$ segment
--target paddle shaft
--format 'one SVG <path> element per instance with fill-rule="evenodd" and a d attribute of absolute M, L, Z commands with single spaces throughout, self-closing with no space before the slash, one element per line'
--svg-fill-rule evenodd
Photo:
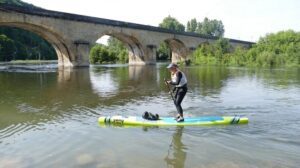
<path fill-rule="evenodd" d="M 165 83 L 166 84 L 172 99 L 175 105 L 175 100 L 169 85 L 167 81 L 165 80 L 167 79 L 164 79 Z"/>

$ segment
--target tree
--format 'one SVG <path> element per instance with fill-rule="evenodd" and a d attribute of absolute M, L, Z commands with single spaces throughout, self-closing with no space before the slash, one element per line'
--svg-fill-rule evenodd
<path fill-rule="evenodd" d="M 179 22 L 176 18 L 174 18 L 169 15 L 168 17 L 164 18 L 162 23 L 159 24 L 159 27 L 169 29 L 174 31 L 183 32 L 185 31 L 185 26 Z"/>
<path fill-rule="evenodd" d="M 0 35 L 0 61 L 7 61 L 5 62 L 13 60 L 14 56 L 16 52 L 15 44 L 14 44 L 13 40 L 9 39 L 8 37 L 4 35 Z"/>
<path fill-rule="evenodd" d="M 56 60 L 57 56 L 55 51 L 53 47 L 46 41 L 36 34 L 22 29 L 16 28 L 7 27 L 3 26 L 5 27 L 0 27 L 0 34 L 4 35 L 13 41 L 16 48 L 16 51 L 15 55 L 13 59 L 16 60 L 36 59 L 45 60 Z"/>
<path fill-rule="evenodd" d="M 197 24 L 197 20 L 194 18 L 195 19 L 190 19 L 192 20 L 188 21 L 187 26 L 187 30 L 185 31 L 190 32 L 196 32 L 198 23 Z"/>
<path fill-rule="evenodd" d="M 278 66 L 300 66 L 300 32 L 296 32 L 292 30 L 282 31 L 275 33 L 268 34 L 260 39 L 252 48 L 248 49 L 241 46 L 237 46 L 234 50 L 230 45 L 229 40 L 221 38 L 213 44 L 204 44 L 197 48 L 193 55 L 193 64 L 218 64 L 238 66 L 265 66 L 269 67 Z"/>
<path fill-rule="evenodd" d="M 229 53 L 231 48 L 231 46 L 228 39 L 222 38 L 220 38 L 214 43 L 217 50 L 221 51 L 222 54 Z"/>
<path fill-rule="evenodd" d="M 217 19 L 211 20 L 206 17 L 205 17 L 203 21 L 204 22 L 199 22 L 197 27 L 196 32 L 203 35 L 219 37 L 223 37 L 225 30 L 224 31 L 224 26 L 222 22 L 223 21 L 215 20 Z"/>
<path fill-rule="evenodd" d="M 106 46 L 101 44 L 97 44 L 93 47 L 92 48 L 90 52 L 90 62 L 94 64 L 97 63 L 101 63 L 99 64 L 106 63 L 114 63 L 118 62 L 123 63 L 127 63 L 128 61 L 128 51 L 122 42 L 115 38 L 111 37 L 108 40 L 108 45 Z"/>
<path fill-rule="evenodd" d="M 300 32 L 296 32 L 292 30 L 288 30 L 286 31 L 281 31 L 277 33 L 274 33 L 268 34 L 264 37 L 260 38 L 260 39 L 256 45 L 251 49 L 250 48 L 251 53 L 255 53 L 255 55 L 256 63 L 262 66 L 273 66 L 284 65 L 299 66 L 300 64 Z"/>
<path fill-rule="evenodd" d="M 90 62 L 94 64 L 97 63 L 101 63 L 99 64 L 106 63 L 115 63 L 117 58 L 116 58 L 114 54 L 109 53 L 108 47 L 105 46 L 101 44 L 97 44 L 93 47 L 92 48 L 90 54 Z"/>
<path fill-rule="evenodd" d="M 111 56 L 114 55 L 114 57 L 116 57 L 118 62 L 123 63 L 127 63 L 129 58 L 128 57 L 129 53 L 128 55 L 128 51 L 127 49 L 121 41 L 115 38 L 111 37 L 108 40 L 108 50 Z"/>
<path fill-rule="evenodd" d="M 157 51 L 156 56 L 157 60 L 166 60 L 170 59 L 170 49 L 166 43 L 164 41 L 159 47 Z"/>
<path fill-rule="evenodd" d="M 225 58 L 224 56 L 229 54 L 231 50 L 231 46 L 228 39 L 220 38 L 212 44 L 206 43 L 201 44 L 196 50 L 193 54 L 193 63 L 196 64 L 202 64 L 215 65 L 229 62 L 227 57 Z M 225 62 L 224 59 L 227 59 Z"/>

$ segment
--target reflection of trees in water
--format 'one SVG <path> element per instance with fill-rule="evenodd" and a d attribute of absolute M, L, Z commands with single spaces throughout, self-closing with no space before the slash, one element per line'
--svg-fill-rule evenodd
<path fill-rule="evenodd" d="M 109 83 L 113 83 L 115 86 L 114 90 L 115 92 L 115 96 L 121 96 L 122 98 L 122 95 L 118 95 L 127 92 L 131 92 L 133 95 L 141 93 L 146 92 L 150 89 L 151 90 L 152 88 L 156 89 L 158 88 L 156 83 L 154 83 L 158 80 L 157 75 L 156 66 L 130 66 L 126 67 L 116 67 L 118 68 L 110 67 L 96 67 L 91 70 L 91 79 L 96 79 L 90 82 L 94 83 L 97 82 L 101 83 L 102 81 L 99 79 L 105 74 L 110 77 L 108 79 L 107 77 L 105 82 Z M 131 96 L 129 95 L 125 95 L 129 97 Z"/>
<path fill-rule="evenodd" d="M 184 166 L 186 158 L 186 146 L 183 144 L 182 139 L 182 135 L 184 127 L 180 126 L 178 126 L 175 131 L 172 138 L 172 141 L 169 147 L 168 153 L 164 160 L 167 164 L 168 167 L 177 168 L 184 168 Z"/>
<path fill-rule="evenodd" d="M 233 79 L 247 78 L 255 80 L 260 79 L 262 80 L 264 85 L 268 86 L 278 87 L 282 88 L 283 87 L 289 87 L 295 85 L 300 85 L 300 68 L 289 68 L 276 69 L 258 68 L 252 68 L 236 67 L 238 68 L 230 67 L 200 66 L 192 66 L 181 69 L 186 73 L 188 80 L 189 89 L 199 91 L 201 95 L 206 96 L 212 94 L 219 94 L 224 86 L 225 86 L 228 80 Z"/>
<path fill-rule="evenodd" d="M 162 91 L 167 92 L 164 83 L 164 78 L 170 79 L 170 74 L 166 68 L 166 66 L 158 64 L 157 66 L 143 66 L 113 67 L 96 67 L 92 70 L 94 75 L 96 75 L 95 79 L 104 74 L 109 72 L 110 78 L 116 87 L 113 91 L 112 95 L 109 99 L 100 95 L 100 97 L 105 99 L 104 101 L 110 100 L 116 102 L 120 102 L 121 99 L 125 102 L 143 97 L 155 96 L 156 95 L 161 94 Z M 189 89 L 199 91 L 201 95 L 215 94 L 221 91 L 225 81 L 229 78 L 229 72 L 228 68 L 216 67 L 198 67 L 183 67 L 182 70 L 186 73 L 189 83 Z M 101 83 L 101 81 L 94 80 L 90 82 L 96 82 Z M 92 80 L 95 77 L 91 77 Z"/>
<path fill-rule="evenodd" d="M 272 86 L 281 88 L 284 87 L 296 86 L 300 84 L 300 68 L 283 68 L 281 69 L 256 69 L 255 71 L 256 76 L 264 80 L 264 84 L 268 86 Z"/>
<path fill-rule="evenodd" d="M 89 69 L 76 69 L 72 70 L 60 70 L 55 73 L 0 73 L 0 81 L 5 78 L 5 82 L 0 84 L 0 89 L 2 92 L 3 97 L 0 97 L 0 118 L 6 118 L 5 122 L 0 121 L 0 129 L 12 125 L 25 123 L 26 124 L 33 125 L 38 123 L 51 121 L 61 117 L 66 114 L 67 115 L 78 112 L 79 111 L 69 110 L 75 107 L 73 106 L 82 107 L 96 107 L 99 103 L 97 95 L 92 92 L 89 80 Z"/>
<path fill-rule="evenodd" d="M 155 83 L 158 79 L 157 71 L 156 66 L 151 65 L 149 66 L 129 66 L 129 70 L 128 68 L 129 74 L 129 81 L 133 81 L 138 84 L 141 85 L 142 85 L 142 87 L 150 88 L 156 86 L 156 83 Z"/>
<path fill-rule="evenodd" d="M 196 90 L 199 90 L 201 94 L 206 96 L 206 95 L 219 93 L 224 85 L 224 81 L 226 81 L 229 77 L 229 70 L 225 67 L 211 67 L 207 66 L 203 67 L 196 66 L 192 67 L 182 69 L 186 72 L 186 74 L 189 82 L 188 84 L 190 89 L 192 89 L 196 88 Z"/>

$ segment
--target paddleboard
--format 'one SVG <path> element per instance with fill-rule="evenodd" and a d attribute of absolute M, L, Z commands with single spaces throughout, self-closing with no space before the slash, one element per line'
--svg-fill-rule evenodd
<path fill-rule="evenodd" d="M 241 124 L 247 124 L 248 122 L 248 118 L 244 117 L 236 116 L 214 116 L 192 117 L 186 117 L 183 122 L 178 122 L 172 117 L 162 117 L 161 116 L 159 120 L 147 120 L 141 117 L 137 116 L 131 116 L 127 117 L 121 116 L 103 116 L 98 118 L 98 121 L 100 125 L 108 124 L 124 126 L 128 125 L 129 126 L 190 126 L 211 125 L 220 125 Z"/>

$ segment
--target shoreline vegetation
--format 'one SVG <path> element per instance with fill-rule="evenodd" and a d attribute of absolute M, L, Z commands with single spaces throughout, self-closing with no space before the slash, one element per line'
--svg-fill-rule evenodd
<path fill-rule="evenodd" d="M 286 31 L 282 31 L 275 33 L 268 34 L 264 37 L 260 38 L 260 40 L 250 48 L 239 47 L 234 48 L 229 44 L 228 40 L 220 38 L 216 43 L 212 44 L 203 44 L 199 46 L 191 56 L 191 60 L 192 64 L 199 65 L 222 65 L 229 66 L 262 67 L 300 67 L 300 32 L 296 32 L 292 30 L 288 30 Z"/>
<path fill-rule="evenodd" d="M 193 65 L 215 65 L 230 66 L 253 67 L 300 67 L 300 33 L 292 30 L 288 30 L 267 34 L 259 39 L 258 42 L 249 48 L 244 48 L 240 46 L 235 47 L 231 46 L 228 40 L 223 37 L 225 31 L 223 23 L 220 20 L 204 18 L 200 23 L 194 18 L 187 22 L 186 26 L 173 17 L 169 16 L 163 19 L 159 26 L 160 27 L 180 32 L 190 32 L 197 33 L 202 35 L 218 37 L 215 43 L 203 43 L 198 46 L 193 53 L 188 56 L 189 60 L 186 61 Z M 40 60 L 58 60 L 55 51 L 49 43 L 34 33 L 17 28 L 13 28 L 0 26 L 0 62 L 2 65 L 6 63 L 12 64 L 21 63 L 36 63 Z M 96 44 L 91 48 L 89 57 L 92 64 L 99 64 L 128 63 L 128 51 L 123 42 L 111 36 L 108 41 L 107 46 L 102 44 Z M 172 52 L 167 42 L 162 42 L 156 52 L 157 61 L 170 61 Z M 5 3 L 21 6 L 32 6 L 34 5 L 25 3 L 20 0 L 0 0 L 0 4 Z"/>

